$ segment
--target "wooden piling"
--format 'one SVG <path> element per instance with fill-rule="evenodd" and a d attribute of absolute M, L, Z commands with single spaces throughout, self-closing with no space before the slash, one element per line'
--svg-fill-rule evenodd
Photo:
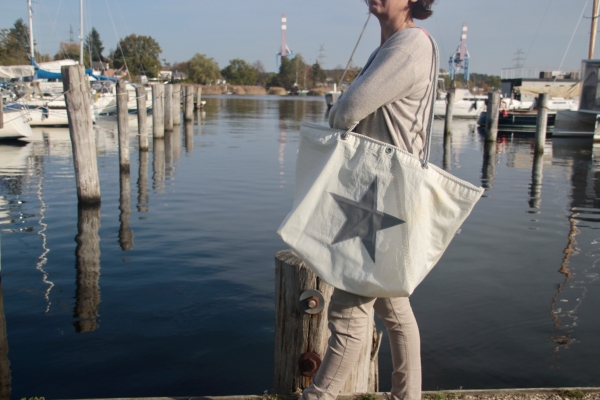
<path fill-rule="evenodd" d="M 61 68 L 65 101 L 67 108 L 70 135 L 72 147 L 76 182 L 78 201 L 82 203 L 94 204 L 101 202 L 99 180 L 96 155 L 96 149 L 92 121 L 89 92 L 89 83 L 83 66 L 76 65 L 74 66 L 65 66 Z"/>
<path fill-rule="evenodd" d="M 173 108 L 172 104 L 173 100 L 173 85 L 169 84 L 165 85 L 164 98 L 164 129 L 167 131 L 173 131 Z"/>
<path fill-rule="evenodd" d="M 200 86 L 197 87 L 196 100 L 196 109 L 201 109 L 201 103 L 202 87 Z"/>
<path fill-rule="evenodd" d="M 497 90 L 492 92 L 488 93 L 488 105 L 486 113 L 486 141 L 497 141 L 498 126 L 499 112 L 500 94 Z"/>
<path fill-rule="evenodd" d="M 311 352 L 317 353 L 322 359 L 325 353 L 329 336 L 327 309 L 334 288 L 323 282 L 290 250 L 279 251 L 275 256 L 276 270 L 276 287 L 275 368 L 273 393 L 284 397 L 291 394 L 298 394 L 312 383 L 312 378 L 301 374 L 298 358 L 304 353 Z M 370 393 L 378 391 L 378 377 L 377 356 L 382 334 L 377 333 L 374 326 L 374 319 L 371 319 L 357 364 L 342 389 L 342 393 Z M 325 300 L 325 309 L 319 314 L 308 314 L 301 308 L 300 297 L 307 288 L 321 291 Z"/>
<path fill-rule="evenodd" d="M 164 86 L 161 82 L 161 84 L 156 84 L 152 86 L 152 104 L 153 110 L 152 114 L 153 122 L 153 139 L 164 138 Z"/>
<path fill-rule="evenodd" d="M 139 150 L 144 152 L 148 151 L 149 141 L 148 139 L 147 122 L 146 90 L 144 87 L 136 87 L 137 108 L 138 128 Z"/>
<path fill-rule="evenodd" d="M 189 85 L 183 87 L 184 105 L 184 121 L 193 121 L 194 96 L 194 87 Z"/>
<path fill-rule="evenodd" d="M 546 137 L 547 126 L 548 110 L 548 94 L 540 94 L 537 103 L 538 109 L 536 126 L 535 139 L 535 152 L 539 154 L 543 154 Z"/>
<path fill-rule="evenodd" d="M 446 113 L 445 118 L 444 135 L 450 135 L 452 130 L 453 111 L 453 107 L 455 98 L 455 89 L 451 87 L 448 91 L 446 99 Z"/>
<path fill-rule="evenodd" d="M 128 94 L 125 81 L 119 80 L 117 83 L 117 103 L 118 125 L 119 153 L 119 161 L 120 169 L 125 170 L 129 170 L 130 166 L 129 139 L 129 133 Z"/>
<path fill-rule="evenodd" d="M 1 95 L 0 96 L 0 129 L 2 129 L 4 128 L 3 113 L 3 99 Z"/>
<path fill-rule="evenodd" d="M 172 104 L 173 110 L 173 125 L 181 125 L 181 84 L 173 84 L 173 100 Z"/>

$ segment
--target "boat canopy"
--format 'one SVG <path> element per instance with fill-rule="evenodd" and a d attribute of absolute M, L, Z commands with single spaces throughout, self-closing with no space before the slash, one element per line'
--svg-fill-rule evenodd
<path fill-rule="evenodd" d="M 61 67 L 64 66 L 77 65 L 77 63 L 71 60 L 62 60 L 53 62 L 45 63 L 39 63 L 42 65 L 38 65 L 33 59 L 32 64 L 36 71 L 37 75 L 37 79 L 51 79 L 62 80 L 62 72 L 54 72 L 57 71 L 61 71 Z M 118 80 L 116 78 L 112 78 L 101 75 L 94 75 L 92 69 L 86 69 L 85 73 L 95 79 L 101 81 L 110 81 L 115 82 Z M 43 66 L 51 70 L 49 70 L 40 68 Z M 33 75 L 32 72 L 28 77 Z"/>
<path fill-rule="evenodd" d="M 549 94 L 550 97 L 571 98 L 575 98 L 580 96 L 581 90 L 581 83 L 579 82 L 573 85 L 561 86 L 518 86 L 513 89 L 517 92 L 521 94 L 530 95 Z"/>
<path fill-rule="evenodd" d="M 14 66 L 0 66 L 0 78 L 9 79 L 26 77 L 34 75 L 34 67 L 26 65 L 18 65 Z"/>

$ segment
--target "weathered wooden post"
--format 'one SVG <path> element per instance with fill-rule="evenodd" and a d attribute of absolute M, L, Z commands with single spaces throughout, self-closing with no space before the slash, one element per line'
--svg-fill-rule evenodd
<path fill-rule="evenodd" d="M 119 218 L 120 222 L 119 237 L 119 242 L 123 251 L 127 251 L 133 249 L 133 240 L 134 236 L 133 231 L 130 227 L 131 201 L 130 196 L 130 174 L 129 170 L 121 170 L 120 175 L 120 195 L 119 204 L 120 214 Z"/>
<path fill-rule="evenodd" d="M 173 110 L 173 125 L 181 125 L 181 84 L 173 84 L 173 100 L 172 104 Z"/>
<path fill-rule="evenodd" d="M 68 117 L 74 164 L 78 201 L 89 204 L 100 203 L 101 199 L 93 128 L 89 94 L 89 83 L 83 66 L 76 65 L 74 66 L 65 66 L 61 68 Z"/>
<path fill-rule="evenodd" d="M 143 152 L 148 151 L 149 141 L 148 139 L 147 122 L 146 90 L 144 87 L 136 87 L 137 109 L 138 126 L 139 144 L 139 150 Z"/>
<path fill-rule="evenodd" d="M 446 99 L 446 110 L 444 130 L 444 135 L 450 135 L 452 130 L 453 111 L 453 107 L 455 98 L 455 89 L 451 87 L 448 91 Z"/>
<path fill-rule="evenodd" d="M 125 81 L 119 80 L 117 83 L 117 102 L 118 124 L 119 154 L 119 161 L 120 169 L 129 171 L 130 165 L 129 138 L 128 104 L 128 94 Z"/>
<path fill-rule="evenodd" d="M 194 87 L 189 85 L 185 86 L 184 87 L 184 121 L 193 121 L 194 96 Z"/>
<path fill-rule="evenodd" d="M 499 112 L 500 94 L 497 90 L 492 92 L 488 93 L 488 105 L 486 113 L 487 116 L 486 121 L 486 141 L 497 141 L 498 126 Z"/>
<path fill-rule="evenodd" d="M 334 288 L 323 282 L 290 250 L 279 251 L 275 256 L 276 268 L 276 289 L 275 366 L 273 393 L 282 396 L 297 394 L 310 385 L 327 347 L 327 343 L 330 333 L 328 327 L 327 308 Z M 371 392 L 378 392 L 378 377 L 377 356 L 382 333 L 376 333 L 373 319 L 371 325 L 365 333 L 365 338 L 358 362 L 342 389 L 342 393 Z M 304 294 L 308 290 L 317 290 L 323 295 L 324 303 L 310 304 L 311 300 L 319 299 L 311 294 Z M 310 313 L 318 310 L 322 306 L 324 310 L 319 313 Z M 306 300 L 300 301 L 301 296 L 305 297 L 311 295 Z"/>
<path fill-rule="evenodd" d="M 149 195 L 148 192 L 148 168 L 149 156 L 148 152 L 140 152 L 139 157 L 139 162 L 138 183 L 137 181 L 138 189 L 138 195 L 137 208 L 138 212 L 147 212 L 148 210 Z"/>
<path fill-rule="evenodd" d="M 172 104 L 173 100 L 173 85 L 168 84 L 165 85 L 164 100 L 164 127 L 165 131 L 173 131 L 173 108 Z"/>
<path fill-rule="evenodd" d="M 78 232 L 75 238 L 77 244 L 75 253 L 76 257 L 75 265 L 76 271 L 76 301 L 74 313 L 74 317 L 78 319 L 75 323 L 76 332 L 81 333 L 94 331 L 98 326 L 97 318 L 100 301 L 100 289 L 99 285 L 100 269 L 100 238 L 98 233 L 100 226 L 100 205 L 91 205 L 79 204 L 78 209 L 78 220 L 77 222 Z"/>
<path fill-rule="evenodd" d="M 0 98 L 0 129 L 2 129 L 4 128 L 3 113 L 3 99 L 1 95 Z"/>
<path fill-rule="evenodd" d="M 152 86 L 152 102 L 153 110 L 152 114 L 153 122 L 153 138 L 155 139 L 164 137 L 164 86 L 161 82 L 161 84 L 156 84 Z"/>
<path fill-rule="evenodd" d="M 202 87 L 200 86 L 197 87 L 196 102 L 196 109 L 201 109 L 201 103 Z"/>
<path fill-rule="evenodd" d="M 180 159 L 181 153 L 181 144 L 182 140 L 181 135 L 182 127 L 178 125 L 177 129 L 174 129 L 173 134 L 171 139 L 173 154 L 173 158 L 174 162 L 175 162 Z"/>
<path fill-rule="evenodd" d="M 544 154 L 544 148 L 546 137 L 547 126 L 548 110 L 548 94 L 543 93 L 539 95 L 537 104 L 538 108 L 537 117 L 535 137 L 535 152 L 540 154 Z"/>

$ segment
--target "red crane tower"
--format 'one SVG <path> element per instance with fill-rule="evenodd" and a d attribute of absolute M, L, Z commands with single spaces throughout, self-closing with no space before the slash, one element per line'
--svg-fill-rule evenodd
<path fill-rule="evenodd" d="M 277 70 L 279 67 L 280 59 L 283 57 L 293 56 L 293 52 L 291 50 L 287 45 L 286 37 L 287 27 L 287 19 L 286 14 L 282 14 L 282 27 L 281 25 L 282 32 L 281 43 L 281 47 L 276 56 L 276 62 Z"/>

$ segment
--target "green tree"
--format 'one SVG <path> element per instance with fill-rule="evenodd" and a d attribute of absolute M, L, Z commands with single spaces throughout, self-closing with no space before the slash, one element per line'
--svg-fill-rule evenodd
<path fill-rule="evenodd" d="M 187 71 L 188 79 L 196 83 L 203 84 L 210 84 L 217 83 L 215 82 L 222 77 L 217 63 L 214 59 L 210 58 L 203 54 L 196 53 L 187 63 Z"/>
<path fill-rule="evenodd" d="M 252 66 L 248 64 L 245 60 L 239 59 L 232 59 L 227 67 L 220 71 L 222 76 L 230 83 L 236 85 L 255 85 L 257 82 L 257 70 Z"/>
<path fill-rule="evenodd" d="M 88 35 L 85 40 L 84 47 L 85 54 L 91 55 L 91 61 L 106 61 L 102 54 L 104 50 L 104 46 L 99 34 L 93 26 L 92 29 Z"/>
<path fill-rule="evenodd" d="M 306 64 L 305 65 L 302 55 L 298 54 L 291 59 L 287 57 L 282 57 L 278 77 L 278 86 L 282 86 L 287 90 L 292 90 L 297 87 L 298 83 L 297 80 L 300 72 Z"/>
<path fill-rule="evenodd" d="M 325 82 L 327 77 L 325 70 L 324 71 L 318 61 L 312 65 L 311 70 L 313 85 L 321 84 Z"/>
<path fill-rule="evenodd" d="M 0 30 L 0 64 L 4 65 L 25 64 L 29 62 L 29 58 L 30 51 L 28 29 L 22 19 L 18 19 L 10 29 L 4 29 Z"/>
<path fill-rule="evenodd" d="M 126 67 L 131 75 L 139 76 L 144 73 L 150 78 L 157 77 L 161 68 L 160 56 L 162 49 L 156 40 L 149 36 L 132 34 L 120 40 L 114 53 L 112 62 L 115 68 L 119 68 Z"/>
<path fill-rule="evenodd" d="M 80 48 L 78 43 L 72 42 L 61 42 L 59 47 L 59 51 L 54 55 L 54 60 L 60 60 L 69 59 L 77 61 L 79 60 L 80 52 Z"/>

